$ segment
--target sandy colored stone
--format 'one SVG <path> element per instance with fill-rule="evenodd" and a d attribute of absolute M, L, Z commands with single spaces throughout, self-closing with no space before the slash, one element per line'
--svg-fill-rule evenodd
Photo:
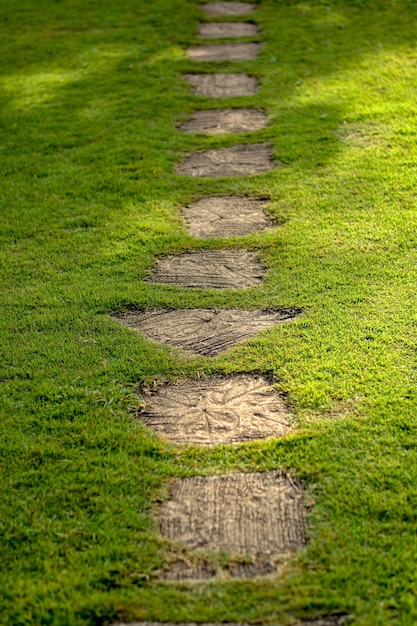
<path fill-rule="evenodd" d="M 240 96 L 248 96 L 256 94 L 259 88 L 258 80 L 254 77 L 244 74 L 235 74 L 237 73 L 225 74 L 220 73 L 218 74 L 193 74 L 185 75 L 186 80 L 191 84 L 194 95 L 206 97 L 221 98 Z"/>
<path fill-rule="evenodd" d="M 145 396 L 145 406 L 141 415 L 142 420 L 151 428 L 176 443 L 209 446 L 223 444 L 229 444 L 270 437 L 281 437 L 291 429 L 287 417 L 288 411 L 281 396 L 271 388 L 270 381 L 263 375 L 243 375 L 216 377 L 187 382 L 177 385 L 164 385 L 150 396 Z"/>
<path fill-rule="evenodd" d="M 199 476 L 175 481 L 172 486 L 170 499 L 159 505 L 158 520 L 161 535 L 171 541 L 183 544 L 189 551 L 202 550 L 213 553 L 226 552 L 230 557 L 247 555 L 251 557 L 246 568 L 244 563 L 229 572 L 232 577 L 245 577 L 245 568 L 250 577 L 272 573 L 276 567 L 275 562 L 303 547 L 306 542 L 307 516 L 301 488 L 284 472 L 271 471 L 263 473 L 232 474 L 204 477 Z M 189 570 L 182 578 L 195 578 Z M 176 566 L 176 580 L 181 579 Z"/>
<path fill-rule="evenodd" d="M 247 626 L 246 624 L 240 623 L 225 622 L 221 623 L 170 623 L 166 622 L 162 623 L 154 622 L 137 622 L 133 623 L 121 623 L 112 626 Z M 352 620 L 351 616 L 340 615 L 338 616 L 331 616 L 311 621 L 306 621 L 298 622 L 298 626 L 343 626 Z M 269 626 L 274 626 L 274 622 L 268 621 Z M 262 626 L 261 622 L 258 623 Z"/>
<path fill-rule="evenodd" d="M 196 46 L 189 48 L 187 52 L 188 56 L 191 60 L 204 62 L 219 61 L 229 61 L 252 60 L 258 56 L 261 45 L 260 43 L 239 43 L 217 44 L 211 44 Z"/>
<path fill-rule="evenodd" d="M 274 168 L 275 164 L 272 159 L 270 147 L 267 143 L 257 143 L 253 144 L 237 145 L 229 148 L 213 149 L 195 153 L 185 158 L 177 168 L 178 173 L 189 176 L 195 177 L 212 178 L 232 176 L 238 176 L 258 174 L 266 172 Z"/>
<path fill-rule="evenodd" d="M 213 22 L 200 24 L 198 28 L 199 36 L 204 39 L 210 39 L 233 38 L 256 36 L 259 32 L 258 28 L 255 24 L 242 22 Z"/>
<path fill-rule="evenodd" d="M 265 128 L 268 123 L 268 117 L 265 112 L 258 109 L 246 108 L 234 109 L 215 109 L 198 111 L 194 113 L 191 119 L 180 126 L 180 130 L 187 132 L 206 134 L 239 133 L 251 132 Z"/>
<path fill-rule="evenodd" d="M 234 237 L 241 236 L 265 229 L 274 227 L 274 223 L 268 215 L 264 212 L 263 208 L 267 203 L 266 201 L 236 196 L 220 196 L 204 198 L 183 209 L 182 214 L 187 224 L 190 235 L 200 239 Z"/>
<path fill-rule="evenodd" d="M 139 311 L 113 316 L 117 321 L 130 328 L 141 332 L 150 340 L 176 347 L 198 354 L 208 356 L 215 356 L 227 350 L 238 343 L 253 337 L 262 331 L 293 319 L 301 313 L 300 309 L 255 310 L 251 311 L 238 309 L 209 309 L 198 308 L 194 309 L 169 310 L 171 309 Z"/>
<path fill-rule="evenodd" d="M 213 16 L 238 16 L 250 14 L 254 11 L 256 5 L 252 3 L 246 2 L 238 2 L 233 1 L 229 2 L 210 2 L 205 4 L 201 7 L 204 12 L 208 15 Z"/>
<path fill-rule="evenodd" d="M 256 286 L 261 284 L 265 273 L 265 269 L 256 258 L 255 253 L 245 250 L 204 250 L 165 257 L 158 261 L 149 280 L 155 283 L 172 284 L 184 287 L 195 288 L 211 288 L 215 289 L 234 288 L 242 288 Z"/>

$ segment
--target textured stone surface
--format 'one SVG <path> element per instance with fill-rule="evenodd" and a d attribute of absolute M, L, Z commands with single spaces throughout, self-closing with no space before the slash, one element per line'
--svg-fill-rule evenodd
<path fill-rule="evenodd" d="M 222 444 L 229 444 L 257 439 L 283 436 L 290 428 L 287 416 L 288 411 L 281 396 L 272 389 L 269 380 L 261 375 L 238 375 L 227 377 L 215 377 L 187 382 L 177 385 L 165 385 L 150 396 L 145 396 L 145 406 L 141 415 L 142 420 L 151 428 L 176 443 L 208 446 Z"/>
<path fill-rule="evenodd" d="M 273 227 L 274 223 L 262 209 L 268 203 L 265 201 L 236 196 L 220 196 L 204 198 L 183 209 L 182 214 L 187 224 L 189 232 L 193 237 L 201 239 L 232 237 L 240 236 Z"/>
<path fill-rule="evenodd" d="M 266 113 L 258 109 L 245 108 L 235 109 L 220 109 L 204 110 L 195 112 L 190 120 L 184 123 L 180 127 L 180 131 L 207 134 L 236 133 L 249 132 L 262 129 L 267 126 L 268 120 Z"/>
<path fill-rule="evenodd" d="M 219 73 L 217 74 L 193 74 L 185 75 L 186 80 L 191 84 L 194 95 L 206 97 L 223 98 L 238 96 L 249 96 L 258 93 L 259 85 L 257 79 L 246 74 L 235 74 L 237 73 L 225 74 Z"/>
<path fill-rule="evenodd" d="M 171 541 L 183 543 L 189 550 L 202 550 L 214 553 L 225 552 L 229 555 L 247 555 L 253 559 L 229 572 L 232 577 L 243 577 L 270 574 L 276 569 L 276 560 L 301 548 L 306 542 L 307 517 L 301 488 L 285 473 L 272 471 L 263 473 L 234 474 L 206 477 L 194 477 L 175 481 L 171 490 L 171 498 L 160 505 L 158 519 L 161 535 Z M 176 580 L 195 577 L 186 563 L 183 577 L 178 567 L 174 568 Z"/>
<path fill-rule="evenodd" d="M 257 26 L 254 24 L 242 22 L 214 22 L 210 23 L 201 23 L 198 28 L 199 36 L 204 39 L 210 39 L 233 38 L 255 36 L 259 33 Z"/>
<path fill-rule="evenodd" d="M 196 153 L 186 157 L 183 161 L 177 168 L 178 173 L 194 177 L 215 178 L 219 177 L 236 176 L 258 174 L 266 172 L 274 168 L 275 165 L 272 159 L 270 147 L 267 143 L 255 143 L 257 144 L 238 145 L 228 148 L 216 149 L 212 149 Z"/>
<path fill-rule="evenodd" d="M 247 2 L 237 2 L 233 1 L 231 2 L 210 2 L 202 5 L 202 9 L 207 15 L 214 16 L 235 16 L 246 15 L 253 12 L 255 8 L 255 4 Z"/>
<path fill-rule="evenodd" d="M 255 286 L 261 284 L 265 273 L 264 267 L 257 261 L 254 253 L 246 250 L 206 250 L 165 257 L 158 261 L 150 278 L 151 282 L 177 285 L 192 288 L 212 288 L 216 289 L 229 288 L 241 288 Z"/>
<path fill-rule="evenodd" d="M 295 318 L 302 312 L 298 309 L 258 310 L 251 311 L 236 309 L 196 309 L 172 310 L 168 309 L 131 312 L 113 317 L 123 324 L 132 329 L 140 331 L 151 340 L 187 350 L 197 354 L 208 356 L 214 356 L 227 350 L 241 341 L 249 339 L 264 330 Z"/>
<path fill-rule="evenodd" d="M 229 61 L 250 60 L 256 58 L 259 52 L 261 44 L 257 43 L 229 43 L 227 44 L 216 44 L 195 46 L 188 49 L 188 56 L 191 60 L 200 61 Z"/>
<path fill-rule="evenodd" d="M 171 623 L 163 622 L 165 623 L 149 622 L 136 622 L 134 623 L 122 623 L 112 626 L 246 626 L 245 624 L 228 622 L 218 623 Z M 331 616 L 311 621 L 306 621 L 298 622 L 298 626 L 343 626 L 351 621 L 352 617 L 344 615 L 340 615 L 336 616 Z M 274 623 L 268 620 L 268 624 L 274 626 Z M 258 623 L 262 626 L 262 622 Z"/>

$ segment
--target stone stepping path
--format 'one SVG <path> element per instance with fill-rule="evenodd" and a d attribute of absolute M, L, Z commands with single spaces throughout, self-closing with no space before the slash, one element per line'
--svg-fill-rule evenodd
<path fill-rule="evenodd" d="M 150 340 L 176 347 L 204 356 L 215 356 L 224 352 L 238 343 L 253 337 L 262 331 L 292 320 L 302 313 L 300 309 L 247 310 L 237 309 L 212 309 L 196 308 L 175 310 L 170 309 L 138 311 L 113 316 L 117 321 L 131 329 L 140 331 Z"/>
<path fill-rule="evenodd" d="M 306 525 L 307 519 L 302 490 L 286 473 L 272 471 L 263 473 L 232 474 L 204 477 L 199 476 L 175 481 L 171 490 L 171 498 L 160 505 L 158 519 L 161 535 L 171 541 L 183 543 L 191 551 L 202 550 L 214 553 L 224 552 L 232 557 L 241 556 L 251 557 L 250 562 L 235 563 L 234 568 L 228 567 L 230 577 L 249 577 L 276 572 L 277 561 L 299 549 L 306 543 Z M 172 566 L 173 580 L 195 579 L 192 564 L 181 561 Z M 203 578 L 211 577 L 211 567 Z"/>
<path fill-rule="evenodd" d="M 151 395 L 145 397 L 145 405 L 140 418 L 152 429 L 174 443 L 207 446 L 223 444 L 231 444 L 270 437 L 281 437 L 289 431 L 288 411 L 281 396 L 272 389 L 270 381 L 263 375 L 238 375 L 226 377 L 214 377 L 203 380 L 191 381 L 176 385 L 164 385 Z"/>
<path fill-rule="evenodd" d="M 232 176 L 239 176 L 264 173 L 276 167 L 271 155 L 271 150 L 269 144 L 265 143 L 256 143 L 252 144 L 237 145 L 229 148 L 212 149 L 195 153 L 185 158 L 177 168 L 178 173 L 193 177 L 212 178 Z"/>
<path fill-rule="evenodd" d="M 217 289 L 254 287 L 261 284 L 266 270 L 256 258 L 255 253 L 245 250 L 205 250 L 164 257 L 158 261 L 149 280 L 154 283 L 173 284 L 183 287 Z"/>
<path fill-rule="evenodd" d="M 249 14 L 253 12 L 255 8 L 255 4 L 247 2 L 233 2 L 212 2 L 202 5 L 202 9 L 207 15 L 212 16 L 240 16 Z"/>
<path fill-rule="evenodd" d="M 242 37 L 250 37 L 258 35 L 259 33 L 258 27 L 254 24 L 242 22 L 215 22 L 211 23 L 203 23 L 199 25 L 198 31 L 200 38 L 205 39 L 237 38 Z"/>
<path fill-rule="evenodd" d="M 189 48 L 187 52 L 189 59 L 202 62 L 221 61 L 231 61 L 250 60 L 255 59 L 258 55 L 262 44 L 250 42 L 251 43 L 238 43 L 216 44 L 211 44 L 196 46 Z"/>
<path fill-rule="evenodd" d="M 244 74 L 235 74 L 237 73 L 223 74 L 191 74 L 185 75 L 185 79 L 191 84 L 193 94 L 198 96 L 218 98 L 225 98 L 239 96 L 248 96 L 256 94 L 259 88 L 258 80 L 254 77 Z"/>
<path fill-rule="evenodd" d="M 214 134 L 231 133 L 242 133 L 256 131 L 265 128 L 268 122 L 268 118 L 265 112 L 257 109 L 243 108 L 239 109 L 220 109 L 204 110 L 195 112 L 190 120 L 184 123 L 179 127 L 181 131 L 186 132 L 206 134 L 210 135 Z"/>
<path fill-rule="evenodd" d="M 182 214 L 188 227 L 189 233 L 194 237 L 200 239 L 234 237 L 246 235 L 257 231 L 274 227 L 275 225 L 271 218 L 262 209 L 267 205 L 267 201 L 235 196 L 220 196 L 204 198 L 182 210 Z"/>

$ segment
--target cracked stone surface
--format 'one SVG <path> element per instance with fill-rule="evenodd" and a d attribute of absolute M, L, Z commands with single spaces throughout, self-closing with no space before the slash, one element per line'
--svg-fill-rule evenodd
<path fill-rule="evenodd" d="M 195 112 L 190 120 L 184 123 L 180 126 L 180 130 L 187 132 L 207 134 L 238 133 L 250 132 L 262 129 L 266 127 L 268 123 L 268 117 L 265 112 L 258 109 L 244 108 L 238 109 L 220 109 L 204 110 Z"/>
<path fill-rule="evenodd" d="M 256 5 L 252 3 L 246 2 L 237 2 L 234 1 L 230 2 L 210 2 L 205 4 L 201 7 L 204 12 L 208 15 L 213 16 L 238 16 L 250 14 L 254 11 Z"/>
<path fill-rule="evenodd" d="M 149 280 L 155 283 L 171 284 L 193 288 L 211 288 L 215 289 L 234 288 L 242 288 L 256 286 L 262 284 L 265 268 L 256 259 L 256 255 L 252 252 L 245 250 L 205 250 L 164 257 L 158 261 Z"/>
<path fill-rule="evenodd" d="M 223 444 L 229 444 L 270 437 L 281 437 L 289 431 L 290 427 L 287 417 L 288 412 L 282 397 L 271 388 L 270 381 L 263 375 L 238 375 L 227 377 L 213 377 L 201 380 L 191 381 L 176 385 L 164 385 L 150 396 L 145 396 L 145 405 L 140 418 L 151 428 L 175 443 L 208 446 Z"/>
<path fill-rule="evenodd" d="M 185 79 L 190 83 L 194 95 L 206 97 L 223 98 L 238 96 L 248 96 L 256 94 L 259 88 L 258 80 L 254 77 L 244 74 L 239 74 L 235 73 L 227 74 L 217 73 L 219 74 L 191 74 L 185 75 Z"/>
<path fill-rule="evenodd" d="M 262 230 L 274 227 L 274 221 L 263 211 L 266 201 L 236 196 L 206 197 L 181 210 L 191 236 L 200 239 L 234 237 L 241 236 Z"/>
<path fill-rule="evenodd" d="M 258 56 L 261 45 L 260 43 L 239 43 L 217 44 L 211 44 L 196 46 L 189 48 L 187 52 L 189 59 L 197 61 L 229 61 L 250 60 L 255 58 Z"/>
<path fill-rule="evenodd" d="M 206 356 L 215 356 L 224 352 L 238 343 L 253 337 L 262 331 L 296 318 L 301 313 L 300 309 L 255 310 L 227 309 L 209 309 L 197 308 L 191 309 L 173 310 L 169 309 L 138 311 L 112 316 L 118 321 L 131 329 L 140 331 L 150 340 L 176 347 L 198 354 Z"/>
<path fill-rule="evenodd" d="M 231 556 L 248 556 L 253 558 L 229 571 L 230 577 L 251 577 L 276 572 L 276 561 L 300 549 L 306 542 L 307 515 L 301 488 L 284 472 L 271 471 L 263 473 L 230 474 L 219 476 L 202 477 L 198 476 L 174 481 L 170 499 L 160 504 L 158 519 L 161 535 L 171 541 L 182 543 L 191 551 L 202 550 L 214 553 L 224 552 Z M 189 565 L 185 564 L 183 577 L 178 567 L 174 567 L 175 580 L 193 578 Z"/>
<path fill-rule="evenodd" d="M 178 173 L 194 177 L 212 178 L 258 174 L 266 172 L 274 168 L 275 164 L 271 156 L 271 151 L 268 143 L 254 143 L 256 144 L 237 145 L 229 148 L 211 149 L 193 154 L 185 158 L 177 168 Z"/>
<path fill-rule="evenodd" d="M 199 36 L 204 39 L 211 39 L 232 38 L 256 36 L 259 32 L 258 27 L 254 24 L 242 22 L 214 22 L 210 23 L 201 23 L 198 28 Z"/>

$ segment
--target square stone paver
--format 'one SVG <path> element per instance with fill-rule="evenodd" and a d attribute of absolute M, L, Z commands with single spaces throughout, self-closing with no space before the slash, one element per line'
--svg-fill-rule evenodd
<path fill-rule="evenodd" d="M 204 62 L 219 61 L 230 61 L 251 60 L 257 57 L 260 51 L 261 43 L 239 43 L 211 44 L 196 46 L 189 48 L 187 52 L 188 56 L 191 60 Z"/>
<path fill-rule="evenodd" d="M 256 5 L 254 3 L 244 2 L 238 2 L 232 1 L 230 2 L 210 2 L 202 5 L 202 9 L 207 15 L 214 16 L 238 16 L 250 14 L 254 11 Z"/>
<path fill-rule="evenodd" d="M 210 39 L 233 38 L 256 36 L 259 32 L 258 27 L 254 24 L 242 22 L 213 22 L 211 23 L 203 23 L 199 25 L 198 30 L 199 36 L 204 39 Z"/>
<path fill-rule="evenodd" d="M 204 110 L 195 112 L 190 120 L 184 123 L 179 127 L 182 131 L 186 132 L 206 134 L 239 133 L 243 133 L 256 131 L 265 128 L 268 123 L 268 117 L 265 112 L 258 109 L 246 108 L 234 109 L 216 109 Z"/>
<path fill-rule="evenodd" d="M 182 209 L 182 214 L 187 224 L 190 235 L 200 239 L 234 237 L 246 235 L 257 231 L 274 227 L 274 221 L 264 212 L 263 208 L 267 203 L 266 201 L 236 196 L 219 196 L 203 198 L 190 206 Z"/>
<path fill-rule="evenodd" d="M 256 258 L 255 253 L 245 250 L 205 250 L 164 257 L 157 262 L 150 278 L 150 282 L 177 285 L 182 287 L 211 289 L 242 288 L 256 286 L 262 284 L 265 269 Z"/>
<path fill-rule="evenodd" d="M 256 143 L 254 144 L 237 145 L 229 148 L 211 149 L 193 154 L 185 158 L 177 168 L 178 173 L 189 176 L 196 177 L 211 178 L 259 174 L 264 173 L 277 166 L 272 159 L 270 146 L 266 143 Z"/>
<path fill-rule="evenodd" d="M 214 74 L 191 74 L 185 75 L 185 79 L 189 82 L 192 87 L 193 94 L 198 96 L 218 98 L 225 98 L 239 96 L 248 96 L 256 94 L 259 89 L 259 85 L 258 81 L 255 77 L 245 74 L 231 73 L 229 74 L 218 73 Z"/>
<path fill-rule="evenodd" d="M 182 383 L 177 385 L 164 385 L 150 396 L 145 396 L 145 405 L 141 415 L 142 420 L 152 429 L 174 443 L 207 446 L 223 444 L 231 444 L 270 437 L 281 437 L 289 431 L 290 427 L 287 417 L 288 412 L 282 397 L 271 388 L 271 383 L 264 375 L 242 375 L 215 377 Z"/>
<path fill-rule="evenodd" d="M 199 308 L 175 310 L 170 309 L 135 311 L 113 316 L 117 321 L 131 329 L 140 331 L 150 340 L 176 347 L 198 354 L 206 356 L 215 356 L 227 350 L 241 341 L 250 339 L 262 331 L 293 319 L 302 313 L 300 309 L 253 310 L 229 309 L 208 309 Z"/>
<path fill-rule="evenodd" d="M 161 535 L 171 541 L 182 543 L 189 551 L 202 550 L 213 553 L 225 552 L 230 556 L 252 556 L 246 566 L 229 569 L 230 577 L 247 577 L 272 573 L 276 567 L 275 562 L 303 547 L 306 542 L 307 515 L 302 489 L 284 472 L 271 471 L 263 473 L 232 474 L 204 477 L 198 476 L 175 481 L 171 489 L 171 498 L 160 505 L 158 519 Z M 208 567 L 207 576 L 200 569 L 196 576 L 192 576 L 192 566 L 172 566 L 173 579 L 201 578 L 213 577 L 212 568 Z"/>

